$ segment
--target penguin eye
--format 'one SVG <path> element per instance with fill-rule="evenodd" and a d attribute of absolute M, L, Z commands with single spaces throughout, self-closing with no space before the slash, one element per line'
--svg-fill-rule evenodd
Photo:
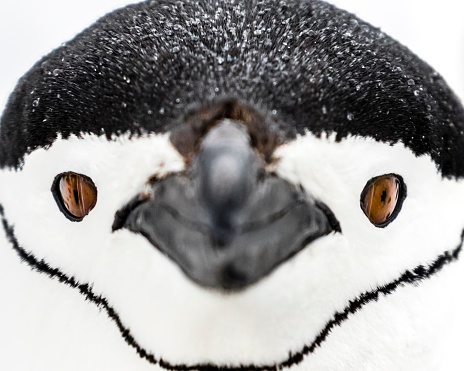
<path fill-rule="evenodd" d="M 367 183 L 361 194 L 360 204 L 363 211 L 370 221 L 373 224 L 377 227 L 385 227 L 395 219 L 401 209 L 402 204 L 406 196 L 406 188 L 402 178 L 400 176 L 393 174 L 388 174 L 373 178 Z"/>
<path fill-rule="evenodd" d="M 58 175 L 55 180 L 52 186 L 52 192 L 58 206 L 65 216 L 72 221 L 82 221 L 85 216 L 95 207 L 97 200 L 97 188 L 91 179 L 84 175 L 72 172 L 67 172 Z"/>

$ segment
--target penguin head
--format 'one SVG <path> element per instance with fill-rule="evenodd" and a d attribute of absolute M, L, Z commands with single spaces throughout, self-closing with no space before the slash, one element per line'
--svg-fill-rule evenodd
<path fill-rule="evenodd" d="M 398 286 L 419 283 L 458 258 L 464 226 L 463 201 L 464 111 L 441 77 L 406 48 L 354 16 L 320 1 L 223 2 L 174 2 L 160 0 L 140 3 L 112 12 L 37 63 L 18 83 L 3 114 L 0 130 L 0 199 L 3 225 L 11 246 L 27 265 L 79 291 L 90 304 L 104 308 L 126 342 L 145 360 L 171 369 L 270 368 L 296 365 L 329 340 L 332 329 L 349 321 L 353 314 L 379 297 L 394 295 Z"/>

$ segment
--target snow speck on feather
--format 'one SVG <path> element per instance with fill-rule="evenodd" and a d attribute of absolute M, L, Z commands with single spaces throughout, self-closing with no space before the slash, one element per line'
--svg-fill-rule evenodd
<path fill-rule="evenodd" d="M 69 39 L 107 12 L 133 2 L 126 0 L 105 0 L 99 1 L 83 0 L 79 2 L 64 2 L 57 0 L 44 0 L 39 2 L 32 0 L 26 0 L 19 2 L 0 2 L 0 98 L 0 112 L 3 111 L 8 96 L 14 88 L 17 81 L 39 58 Z M 464 10 L 464 4 L 453 0 L 442 0 L 439 6 L 432 2 L 405 2 L 401 0 L 384 0 L 373 2 L 369 0 L 332 0 L 331 3 L 356 14 L 361 18 L 378 27 L 407 46 L 436 69 L 463 100 L 464 98 L 464 26 L 460 20 Z M 224 56 L 217 56 L 216 62 L 220 64 L 233 61 L 233 56 L 227 53 L 229 43 L 224 46 Z M 253 31 L 255 35 L 263 36 L 263 42 L 266 42 L 265 29 L 259 25 L 253 25 Z M 282 47 L 291 44 L 293 35 L 287 35 L 291 37 L 282 40 Z M 198 36 L 184 30 L 187 36 L 194 38 Z M 235 29 L 230 24 L 230 35 L 234 35 Z M 222 10 L 219 6 L 217 11 L 218 17 Z M 172 32 L 178 32 L 174 24 Z M 346 30 L 347 38 L 350 31 Z"/>

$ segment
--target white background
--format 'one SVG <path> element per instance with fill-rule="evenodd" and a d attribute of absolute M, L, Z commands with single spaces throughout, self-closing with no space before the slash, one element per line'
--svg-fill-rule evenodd
<path fill-rule="evenodd" d="M 0 112 L 2 111 L 9 93 L 13 90 L 16 82 L 39 58 L 75 35 L 105 13 L 130 3 L 130 0 L 0 0 Z M 462 20 L 464 15 L 464 2 L 459 0 L 331 0 L 338 6 L 356 14 L 373 25 L 381 27 L 384 31 L 406 45 L 443 75 L 450 85 L 460 97 L 464 100 L 464 24 Z"/>

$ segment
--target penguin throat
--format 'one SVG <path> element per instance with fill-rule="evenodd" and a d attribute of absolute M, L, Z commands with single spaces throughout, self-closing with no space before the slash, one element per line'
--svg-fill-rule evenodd
<path fill-rule="evenodd" d="M 152 364 L 157 364 L 166 370 L 183 371 L 220 371 L 224 370 L 231 371 L 243 371 L 247 370 L 260 371 L 277 371 L 300 363 L 323 344 L 335 327 L 340 326 L 348 319 L 369 303 L 377 300 L 381 295 L 386 296 L 393 294 L 400 287 L 406 285 L 416 285 L 424 280 L 432 277 L 449 264 L 458 260 L 464 241 L 464 229 L 462 232 L 459 244 L 456 248 L 444 252 L 428 265 L 419 265 L 412 269 L 406 270 L 396 279 L 371 291 L 366 291 L 348 303 L 342 311 L 335 312 L 316 337 L 296 353 L 291 353 L 286 360 L 270 365 L 252 365 L 230 366 L 210 364 L 197 364 L 193 365 L 177 364 L 172 364 L 145 350 L 137 341 L 118 315 L 117 311 L 111 306 L 105 297 L 94 292 L 90 283 L 81 283 L 74 277 L 67 275 L 58 268 L 50 266 L 47 262 L 34 256 L 21 247 L 15 235 L 13 226 L 8 222 L 1 204 L 0 205 L 0 215 L 5 233 L 8 240 L 22 261 L 26 262 L 32 268 L 77 290 L 87 299 L 106 311 L 109 317 L 113 320 L 127 344 L 135 348 L 140 357 Z"/>

